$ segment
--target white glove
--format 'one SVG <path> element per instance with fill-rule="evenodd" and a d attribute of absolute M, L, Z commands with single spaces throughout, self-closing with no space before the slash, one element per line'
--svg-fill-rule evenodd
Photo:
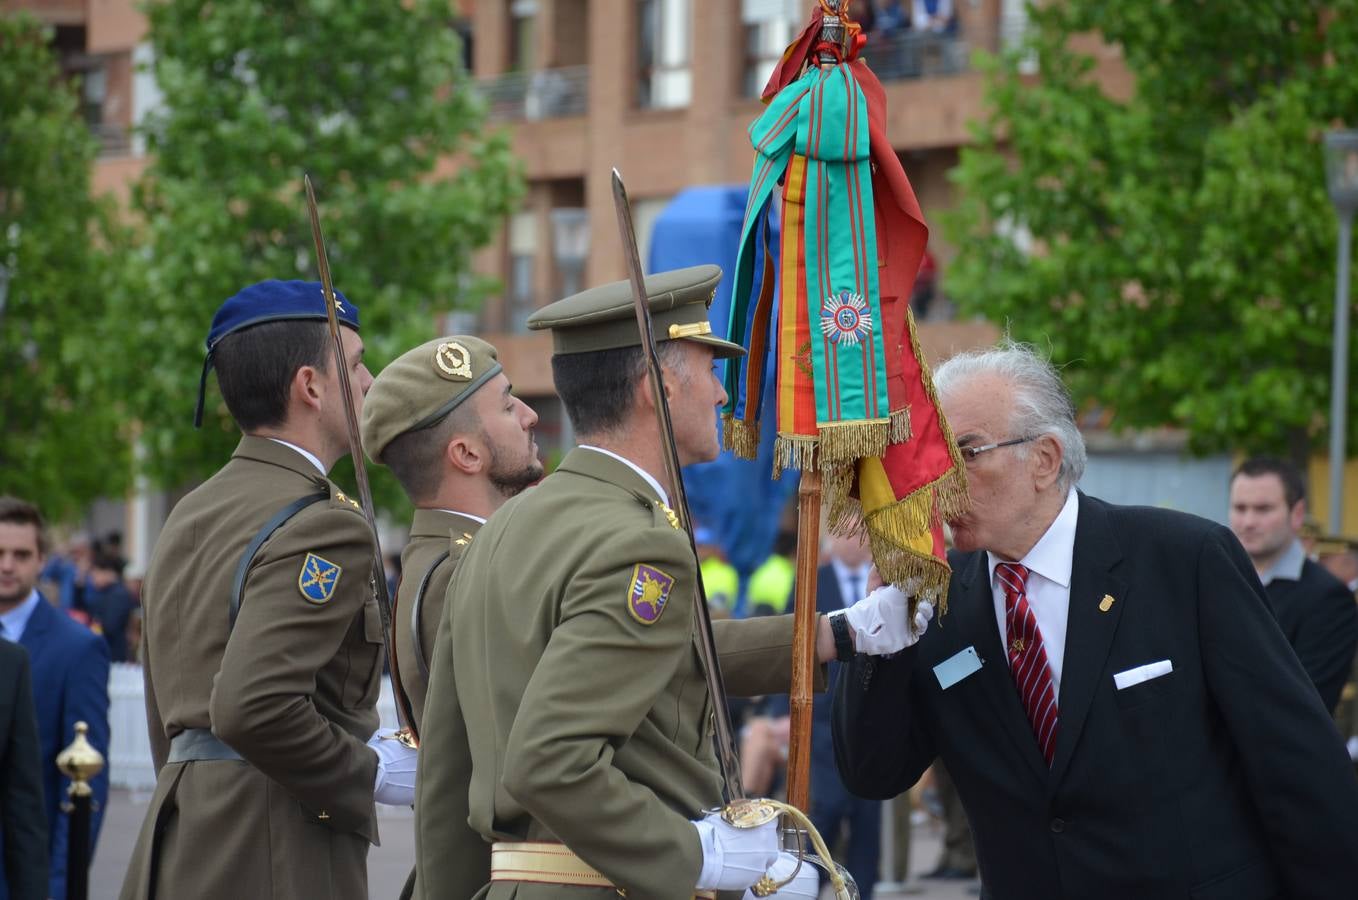
<path fill-rule="evenodd" d="M 777 889 L 773 896 L 777 898 L 805 898 L 805 900 L 817 900 L 820 893 L 820 881 L 819 870 L 810 863 L 803 863 L 793 880 L 786 885 Z M 775 881 L 779 882 L 789 877 L 797 865 L 798 860 L 795 854 L 783 850 L 768 871 L 768 875 Z M 743 900 L 755 900 L 753 893 L 747 889 Z"/>
<path fill-rule="evenodd" d="M 393 737 L 397 732 L 392 729 L 378 729 L 366 744 L 377 754 L 378 762 L 374 790 L 374 798 L 378 803 L 397 806 L 412 806 L 415 799 L 415 787 L 418 752 Z"/>
<path fill-rule="evenodd" d="M 751 829 L 738 829 L 725 822 L 717 812 L 691 823 L 698 832 L 703 853 L 703 866 L 698 880 L 695 886 L 695 890 L 743 890 L 755 884 L 779 857 L 779 839 L 777 819 Z"/>
<path fill-rule="evenodd" d="M 891 655 L 913 645 L 921 638 L 933 616 L 933 604 L 929 601 L 920 601 L 912 621 L 907 622 L 908 597 L 895 586 L 888 584 L 875 590 L 842 612 L 853 629 L 856 652 L 873 655 Z"/>

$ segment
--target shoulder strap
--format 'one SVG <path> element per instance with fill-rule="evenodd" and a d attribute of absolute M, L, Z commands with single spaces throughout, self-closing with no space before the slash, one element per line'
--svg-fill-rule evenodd
<path fill-rule="evenodd" d="M 422 627 L 422 611 L 424 597 L 434 572 L 450 555 L 450 551 L 445 551 L 436 558 L 426 571 L 419 584 L 412 605 L 412 617 L 411 621 L 414 658 L 421 677 L 427 680 L 429 675 L 429 666 L 421 643 Z"/>
<path fill-rule="evenodd" d="M 238 565 L 233 582 L 229 612 L 229 630 L 233 629 L 243 597 L 244 584 L 253 559 L 260 548 L 274 532 L 292 517 L 303 509 L 330 496 L 329 490 L 304 496 L 287 505 L 268 520 L 255 536 L 245 550 Z"/>

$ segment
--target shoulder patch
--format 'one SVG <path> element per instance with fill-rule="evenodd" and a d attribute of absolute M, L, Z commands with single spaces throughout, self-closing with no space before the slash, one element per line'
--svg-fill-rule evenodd
<path fill-rule="evenodd" d="M 628 610 L 634 619 L 644 625 L 653 625 L 658 621 L 667 604 L 670 592 L 675 582 L 674 578 L 656 567 L 645 564 L 637 564 L 634 569 L 628 595 Z"/>
<path fill-rule="evenodd" d="M 298 577 L 298 589 L 306 600 L 317 605 L 325 604 L 333 595 L 342 573 L 342 567 L 312 553 L 307 553 Z"/>

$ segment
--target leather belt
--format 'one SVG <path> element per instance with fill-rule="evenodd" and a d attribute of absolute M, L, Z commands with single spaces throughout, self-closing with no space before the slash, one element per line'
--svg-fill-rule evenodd
<path fill-rule="evenodd" d="M 607 877 L 597 871 L 563 844 L 547 842 L 496 842 L 492 845 L 491 866 L 491 880 L 566 885 L 615 889 L 622 894 Z M 709 891 L 696 891 L 690 896 L 704 900 L 715 900 L 717 893 Z"/>
<path fill-rule="evenodd" d="M 240 754 L 218 739 L 210 730 L 201 728 L 191 728 L 176 734 L 171 740 L 167 763 L 226 760 L 231 761 L 242 761 Z"/>

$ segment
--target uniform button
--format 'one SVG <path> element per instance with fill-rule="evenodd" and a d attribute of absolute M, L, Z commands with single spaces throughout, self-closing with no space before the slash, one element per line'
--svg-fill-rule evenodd
<path fill-rule="evenodd" d="M 1053 818 L 1050 823 L 1050 828 L 1053 833 L 1062 833 L 1065 829 L 1066 824 L 1064 820 L 1058 817 L 1059 818 Z"/>

